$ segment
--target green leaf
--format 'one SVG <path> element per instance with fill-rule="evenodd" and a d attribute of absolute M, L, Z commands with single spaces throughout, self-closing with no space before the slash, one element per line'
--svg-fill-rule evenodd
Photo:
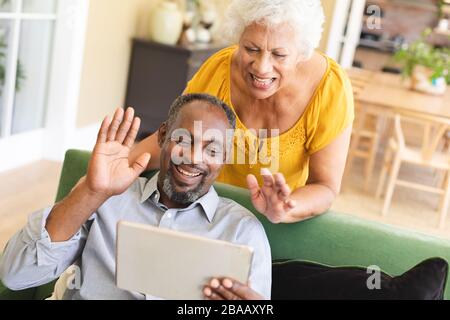
<path fill-rule="evenodd" d="M 433 73 L 430 80 L 445 76 L 448 85 L 450 83 L 450 78 L 449 74 L 450 68 L 450 48 L 435 48 L 426 41 L 432 31 L 429 27 L 423 31 L 421 36 L 418 40 L 414 41 L 409 44 L 402 47 L 395 53 L 394 60 L 402 65 L 403 69 L 403 77 L 410 77 L 416 65 L 421 65 L 431 69 Z"/>

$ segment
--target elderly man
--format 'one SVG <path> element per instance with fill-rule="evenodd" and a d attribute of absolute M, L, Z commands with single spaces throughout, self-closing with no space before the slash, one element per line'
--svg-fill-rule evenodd
<path fill-rule="evenodd" d="M 79 288 L 65 290 L 63 299 L 151 299 L 155 297 L 119 289 L 114 285 L 116 225 L 119 220 L 125 220 L 193 233 L 202 236 L 251 246 L 254 250 L 248 286 L 231 279 L 212 279 L 203 289 L 205 297 L 211 299 L 255 299 L 270 298 L 271 282 L 271 256 L 268 241 L 262 225 L 249 211 L 231 200 L 219 197 L 212 185 L 219 174 L 227 155 L 227 130 L 234 129 L 236 117 L 228 106 L 214 97 L 203 94 L 192 94 L 179 97 L 171 106 L 168 120 L 160 126 L 158 139 L 161 149 L 160 172 L 151 179 L 139 178 L 151 157 L 147 152 L 139 156 L 134 163 L 129 163 L 128 156 L 141 122 L 131 107 L 125 111 L 118 109 L 111 121 L 107 116 L 101 126 L 86 176 L 82 178 L 66 198 L 52 207 L 30 215 L 29 223 L 9 241 L 0 264 L 0 277 L 5 285 L 15 290 L 41 285 L 56 279 L 72 264 L 76 264 L 81 268 L 82 282 Z M 200 123 L 202 128 L 201 132 L 197 129 Z M 210 134 L 201 134 L 207 130 Z"/>

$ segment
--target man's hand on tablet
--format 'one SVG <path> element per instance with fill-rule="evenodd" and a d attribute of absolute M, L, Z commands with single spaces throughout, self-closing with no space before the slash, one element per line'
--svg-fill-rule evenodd
<path fill-rule="evenodd" d="M 232 279 L 226 278 L 213 278 L 208 284 L 204 286 L 203 292 L 206 299 L 213 300 L 265 300 L 262 296 L 256 292 L 247 285 L 243 284 L 238 281 Z"/>

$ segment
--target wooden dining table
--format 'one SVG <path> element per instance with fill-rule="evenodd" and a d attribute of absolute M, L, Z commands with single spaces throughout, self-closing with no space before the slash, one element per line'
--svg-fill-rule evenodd
<path fill-rule="evenodd" d="M 374 112 L 387 116 L 394 114 L 414 115 L 426 118 L 439 120 L 439 122 L 447 120 L 450 125 L 450 87 L 448 86 L 444 95 L 434 95 L 420 92 L 410 89 L 410 80 L 403 79 L 401 75 L 381 72 L 373 72 L 367 83 L 361 90 L 355 99 L 361 106 L 361 110 L 365 110 L 369 109 Z"/>

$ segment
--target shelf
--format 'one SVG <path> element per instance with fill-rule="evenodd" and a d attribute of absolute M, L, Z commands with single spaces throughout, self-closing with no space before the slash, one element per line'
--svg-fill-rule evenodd
<path fill-rule="evenodd" d="M 372 4 L 376 4 L 381 6 L 388 5 L 402 5 L 410 7 L 414 7 L 428 10 L 437 12 L 438 8 L 436 4 L 430 3 L 423 3 L 422 0 L 368 0 L 367 3 L 368 5 Z"/>
<path fill-rule="evenodd" d="M 361 30 L 363 33 L 370 34 L 377 36 L 382 36 L 384 34 L 384 30 L 380 29 L 369 29 L 365 23 L 364 23 Z"/>
<path fill-rule="evenodd" d="M 367 39 L 363 39 L 363 38 L 359 40 L 359 46 L 361 46 L 367 48 L 375 49 L 384 52 L 392 53 L 395 51 L 394 47 L 393 42 L 385 41 L 378 41 Z"/>
<path fill-rule="evenodd" d="M 145 46 L 149 46 L 157 48 L 164 50 L 179 52 L 180 51 L 188 52 L 195 51 L 205 51 L 216 50 L 224 48 L 225 46 L 224 44 L 220 44 L 216 42 L 208 43 L 195 43 L 187 45 L 182 45 L 178 44 L 174 45 L 170 45 L 156 42 L 143 37 L 133 37 L 134 42 L 140 43 Z"/>

